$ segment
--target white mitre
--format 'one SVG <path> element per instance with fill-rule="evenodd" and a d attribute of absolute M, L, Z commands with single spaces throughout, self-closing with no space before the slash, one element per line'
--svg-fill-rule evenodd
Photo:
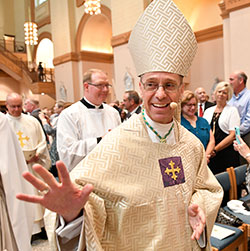
<path fill-rule="evenodd" d="M 160 71 L 174 73 L 184 76 L 187 75 L 197 49 L 197 43 L 192 29 L 183 15 L 174 3 L 170 0 L 154 0 L 147 8 L 140 17 L 131 33 L 128 46 L 134 61 L 138 77 L 148 72 Z"/>

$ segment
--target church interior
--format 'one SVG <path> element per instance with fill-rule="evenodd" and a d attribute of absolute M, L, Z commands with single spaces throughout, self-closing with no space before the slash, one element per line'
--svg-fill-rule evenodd
<path fill-rule="evenodd" d="M 138 80 L 130 53 L 127 46 L 130 33 L 139 16 L 151 1 L 147 0 L 131 0 L 123 1 L 101 0 L 100 5 L 101 14 L 91 15 L 85 12 L 84 0 L 2 0 L 0 3 L 1 7 L 0 38 L 0 105 L 4 106 L 6 95 L 11 92 L 16 92 L 22 94 L 23 98 L 32 97 L 39 100 L 41 108 L 53 106 L 56 100 L 62 100 L 73 103 L 83 97 L 83 89 L 81 81 L 82 75 L 85 71 L 91 68 L 99 68 L 107 72 L 112 85 L 107 102 L 111 102 L 115 100 L 122 100 L 122 95 L 127 88 L 138 91 Z M 248 59 L 250 57 L 249 42 L 250 1 L 246 0 L 233 1 L 227 0 L 207 0 L 201 1 L 193 0 L 187 1 L 173 0 L 184 14 L 195 33 L 198 44 L 198 50 L 190 71 L 184 81 L 187 89 L 193 90 L 199 86 L 204 87 L 207 93 L 211 95 L 214 84 L 220 80 L 228 80 L 229 73 L 238 68 L 249 74 L 250 70 Z M 37 33 L 36 44 L 26 44 L 24 27 L 24 23 L 33 21 L 37 26 Z M 44 69 L 43 78 L 39 80 L 37 68 L 40 61 Z"/>
<path fill-rule="evenodd" d="M 19 93 L 23 99 L 38 99 L 41 109 L 47 108 L 51 109 L 57 101 L 61 100 L 71 104 L 76 102 L 84 96 L 83 80 L 83 73 L 92 68 L 100 69 L 107 73 L 111 86 L 106 102 L 122 101 L 124 92 L 128 90 L 134 90 L 139 92 L 139 79 L 128 47 L 128 43 L 131 32 L 139 17 L 151 2 L 156 0 L 99 0 L 100 8 L 97 13 L 90 13 L 87 7 L 87 0 L 0 0 L 0 111 L 6 111 L 5 101 L 8 94 L 14 92 Z M 173 0 L 188 21 L 195 34 L 198 45 L 198 49 L 188 75 L 184 77 L 185 89 L 193 91 L 199 87 L 203 87 L 211 100 L 216 84 L 221 81 L 228 81 L 230 73 L 236 70 L 241 70 L 250 76 L 250 66 L 249 62 L 250 54 L 250 0 Z M 250 80 L 246 87 L 250 89 Z"/>

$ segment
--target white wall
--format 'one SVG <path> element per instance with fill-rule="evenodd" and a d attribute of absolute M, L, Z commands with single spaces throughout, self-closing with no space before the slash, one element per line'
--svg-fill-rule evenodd
<path fill-rule="evenodd" d="M 219 78 L 220 80 L 224 80 L 224 65 L 223 42 L 223 38 L 215 39 L 203 42 L 198 43 L 198 50 L 190 70 L 190 84 L 187 88 L 193 91 L 198 87 L 202 87 L 206 90 L 207 94 L 211 95 L 210 91 L 215 81 L 215 78 Z"/>
<path fill-rule="evenodd" d="M 138 93 L 139 92 L 139 88 L 138 83 L 139 83 L 139 79 L 137 76 L 134 64 L 130 53 L 128 48 L 128 44 L 123 44 L 125 45 L 118 46 L 114 48 L 114 67 L 115 65 L 114 71 L 115 91 L 116 95 L 116 99 L 120 100 L 120 102 L 123 98 L 123 95 L 125 91 L 125 86 L 124 81 L 125 73 L 128 71 L 133 78 L 134 80 L 134 91 L 135 89 Z"/>
<path fill-rule="evenodd" d="M 190 70 L 190 74 L 187 79 L 189 82 L 188 89 L 194 91 L 198 87 L 204 87 L 207 93 L 210 95 L 210 91 L 214 83 L 215 78 L 223 79 L 224 77 L 223 47 L 223 38 L 211 40 L 199 43 L 197 53 Z M 114 48 L 114 63 L 115 67 L 114 78 L 116 86 L 116 89 L 115 89 L 118 100 L 122 100 L 123 94 L 125 90 L 124 81 L 124 77 L 127 70 L 129 70 L 130 74 L 134 77 L 134 89 L 139 92 L 139 85 L 138 87 L 139 79 L 136 73 L 134 64 L 132 58 L 128 49 L 128 44 L 123 44 L 125 45 L 118 46 Z"/>
<path fill-rule="evenodd" d="M 227 72 L 225 72 L 225 76 L 228 77 L 230 73 L 236 70 L 243 70 L 250 78 L 250 62 L 249 64 L 250 55 L 250 7 L 242 9 L 230 13 L 229 19 L 224 20 L 225 28 L 229 39 L 224 41 L 227 47 L 227 51 L 225 53 L 227 57 L 228 61 L 225 61 Z M 250 81 L 248 81 L 247 85 L 250 89 Z"/>

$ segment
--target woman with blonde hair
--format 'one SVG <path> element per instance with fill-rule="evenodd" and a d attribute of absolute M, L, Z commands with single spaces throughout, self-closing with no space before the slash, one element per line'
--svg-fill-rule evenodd
<path fill-rule="evenodd" d="M 199 138 L 203 145 L 206 151 L 207 163 L 209 163 L 211 154 L 212 150 L 213 151 L 215 144 L 214 136 L 207 121 L 204 118 L 196 116 L 198 100 L 194 93 L 188 90 L 186 90 L 183 94 L 182 100 L 181 103 L 181 112 L 182 110 L 181 119 L 181 124 L 192 133 L 197 137 Z"/>
<path fill-rule="evenodd" d="M 216 105 L 205 110 L 204 117 L 210 125 L 215 138 L 215 146 L 212 152 L 209 165 L 211 171 L 215 174 L 225 171 L 227 167 L 233 166 L 235 167 L 239 165 L 239 156 L 238 152 L 234 151 L 233 144 L 235 137 L 235 127 L 240 126 L 240 118 L 237 108 L 228 105 L 227 101 L 231 99 L 233 91 L 229 83 L 225 82 L 219 82 L 214 92 L 215 97 Z"/>

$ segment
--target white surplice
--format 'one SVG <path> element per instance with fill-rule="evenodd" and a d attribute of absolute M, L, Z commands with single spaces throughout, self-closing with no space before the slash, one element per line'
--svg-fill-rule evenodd
<path fill-rule="evenodd" d="M 97 108 L 90 109 L 85 106 L 80 100 L 66 109 L 62 111 L 59 117 L 57 127 L 57 148 L 59 155 L 60 159 L 64 162 L 70 172 L 90 151 L 92 151 L 97 144 L 97 138 L 101 137 L 108 133 L 111 130 L 118 126 L 121 122 L 120 116 L 117 110 L 107 104 L 103 104 L 103 109 L 95 109 Z"/>
<path fill-rule="evenodd" d="M 39 160 L 35 163 L 28 164 L 29 171 L 37 176 L 33 170 L 31 166 L 37 163 L 40 164 L 48 170 L 51 166 L 51 162 L 44 133 L 40 124 L 37 119 L 29 115 L 23 114 L 18 117 L 14 117 L 7 113 L 7 117 L 16 135 L 20 145 L 23 151 L 31 150 L 36 149 L 35 153 L 39 155 Z M 35 220 L 33 228 L 33 234 L 39 233 L 44 225 L 43 221 L 44 209 L 40 204 L 36 204 L 35 216 Z M 39 194 L 37 190 L 36 189 L 36 193 Z"/>

